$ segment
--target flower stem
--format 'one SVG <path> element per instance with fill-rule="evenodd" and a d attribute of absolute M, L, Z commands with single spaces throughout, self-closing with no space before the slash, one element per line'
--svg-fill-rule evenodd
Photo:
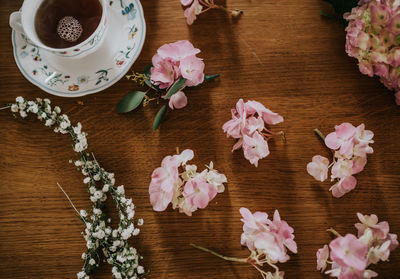
<path fill-rule="evenodd" d="M 333 234 L 338 237 L 342 237 L 343 236 L 334 229 L 332 228 L 329 229 L 327 229 L 327 231 L 332 233 Z"/>
<path fill-rule="evenodd" d="M 8 106 L 0 108 L 0 110 L 4 110 L 10 108 L 12 106 Z"/>
<path fill-rule="evenodd" d="M 325 138 L 325 137 L 321 131 L 317 128 L 315 129 L 314 130 L 315 134 L 317 134 L 324 142 Z"/>
<path fill-rule="evenodd" d="M 247 258 L 240 258 L 230 257 L 224 256 L 218 253 L 211 250 L 195 244 L 191 243 L 190 245 L 195 248 L 196 248 L 205 252 L 207 252 L 215 256 L 228 261 L 237 262 L 246 263 L 248 262 Z"/>
<path fill-rule="evenodd" d="M 70 203 L 73 208 L 81 219 L 83 220 L 83 218 L 77 209 L 74 205 L 67 193 L 66 193 L 59 183 L 57 181 L 57 185 L 64 194 Z"/>

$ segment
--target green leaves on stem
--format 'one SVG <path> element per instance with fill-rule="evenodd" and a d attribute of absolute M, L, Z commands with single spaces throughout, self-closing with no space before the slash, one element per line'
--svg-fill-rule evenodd
<path fill-rule="evenodd" d="M 133 91 L 128 94 L 118 103 L 116 107 L 116 111 L 119 113 L 124 113 L 129 112 L 137 108 L 142 102 L 144 98 L 146 93 L 141 91 Z"/>
<path fill-rule="evenodd" d="M 167 105 L 163 105 L 162 107 L 157 114 L 154 120 L 153 125 L 153 131 L 157 130 L 159 127 L 165 116 L 167 108 Z"/>
<path fill-rule="evenodd" d="M 175 82 L 169 89 L 167 92 L 167 94 L 162 98 L 166 99 L 170 98 L 173 95 L 178 92 L 185 86 L 186 80 L 186 79 L 182 77 L 175 81 Z"/>

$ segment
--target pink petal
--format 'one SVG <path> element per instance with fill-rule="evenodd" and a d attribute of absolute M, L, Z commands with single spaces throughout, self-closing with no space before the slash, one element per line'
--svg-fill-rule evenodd
<path fill-rule="evenodd" d="M 202 209 L 206 208 L 210 200 L 207 194 L 203 193 L 199 193 L 193 197 L 193 203 L 198 206 L 198 207 Z"/>
<path fill-rule="evenodd" d="M 338 137 L 336 133 L 337 132 L 333 132 L 329 134 L 328 134 L 325 139 L 325 143 L 328 148 L 335 150 L 339 148 L 341 144 L 341 140 Z"/>
<path fill-rule="evenodd" d="M 187 98 L 184 92 L 183 91 L 179 91 L 170 97 L 169 103 L 169 107 L 172 109 L 180 109 L 186 106 L 187 104 Z"/>
<path fill-rule="evenodd" d="M 339 138 L 344 139 L 349 139 L 355 135 L 356 131 L 356 129 L 352 124 L 348 123 L 343 123 L 335 127 L 336 133 Z"/>

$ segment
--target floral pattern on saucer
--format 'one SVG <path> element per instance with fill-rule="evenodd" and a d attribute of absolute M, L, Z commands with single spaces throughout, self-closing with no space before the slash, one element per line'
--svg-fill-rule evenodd
<path fill-rule="evenodd" d="M 70 63 L 72 69 L 57 71 L 57 67 L 52 64 L 53 54 L 39 48 L 30 42 L 23 33 L 13 31 L 12 36 L 14 51 L 14 56 L 18 66 L 22 73 L 28 80 L 48 93 L 59 96 L 70 97 L 76 97 L 98 92 L 107 88 L 115 83 L 126 74 L 138 56 L 144 43 L 145 35 L 145 24 L 142 7 L 139 0 L 133 1 L 109 1 L 108 14 L 109 25 L 105 40 L 115 41 L 118 46 L 116 50 L 105 57 L 104 56 L 96 57 L 96 52 L 85 57 L 75 60 L 80 63 Z M 81 72 L 79 64 L 89 63 L 90 71 Z M 116 2 L 120 2 L 118 6 Z"/>

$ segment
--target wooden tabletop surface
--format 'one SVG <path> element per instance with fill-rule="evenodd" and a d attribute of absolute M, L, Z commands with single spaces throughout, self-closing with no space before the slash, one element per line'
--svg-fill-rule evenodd
<path fill-rule="evenodd" d="M 137 216 L 145 219 L 140 236 L 131 241 L 144 257 L 143 263 L 150 273 L 146 278 L 262 278 L 256 270 L 247 265 L 226 262 L 190 247 L 191 241 L 230 256 L 245 257 L 250 253 L 239 244 L 242 230 L 239 208 L 244 206 L 253 211 L 264 211 L 272 215 L 276 208 L 294 229 L 299 252 L 279 267 L 286 272 L 285 278 L 322 278 L 316 267 L 315 251 L 332 238 L 325 230 L 332 226 L 341 233 L 355 233 L 356 212 L 377 214 L 381 220 L 388 220 L 392 232 L 400 234 L 400 107 L 395 105 L 393 95 L 376 79 L 361 75 L 354 59 L 347 57 L 344 51 L 345 33 L 339 21 L 319 17 L 319 11 L 328 7 L 320 0 L 237 0 L 227 1 L 228 7 L 242 9 L 245 15 L 239 20 L 233 22 L 225 12 L 215 10 L 202 15 L 193 26 L 187 26 L 178 0 L 142 0 L 148 29 L 143 51 L 133 67 L 138 71 L 148 64 L 157 48 L 166 43 L 188 38 L 200 50 L 208 74 L 221 73 L 220 79 L 198 88 L 187 90 L 189 104 L 184 109 L 170 113 L 159 131 L 152 132 L 152 119 L 158 108 L 152 105 L 122 116 L 115 112 L 115 104 L 128 92 L 141 87 L 125 78 L 104 92 L 80 98 L 62 98 L 48 95 L 28 82 L 20 73 L 14 61 L 11 42 L 11 30 L 8 25 L 9 14 L 21 6 L 22 0 L 0 0 L 0 103 L 10 102 L 20 95 L 26 98 L 49 97 L 69 115 L 73 123 L 80 121 L 88 135 L 89 149 L 107 170 L 115 173 L 118 183 L 126 186 L 128 196 L 132 197 L 137 207 Z M 78 208 L 88 208 L 91 204 L 81 176 L 68 161 L 76 158 L 69 137 L 56 134 L 33 118 L 27 120 L 15 119 L 9 111 L 0 111 L 0 278 L 75 278 L 82 266 L 81 253 L 85 251 L 85 242 L 80 233 L 84 229 L 56 184 L 62 184 Z M 170 209 L 160 213 L 154 212 L 149 201 L 148 188 L 151 173 L 166 155 L 173 154 L 176 147 L 194 149 L 195 155 L 194 164 L 203 165 L 212 160 L 218 170 L 226 174 L 229 182 L 226 191 L 215 198 L 205 210 L 200 210 L 188 217 Z M 375 133 L 374 154 L 369 157 L 365 170 L 357 176 L 358 183 L 356 189 L 340 199 L 333 198 L 329 192 L 330 182 L 319 183 L 306 173 L 306 165 L 315 154 L 330 155 L 313 133 L 317 127 L 326 134 L 341 122 L 362 123 Z M 287 143 L 277 138 L 269 142 L 271 154 L 256 168 L 244 159 L 242 151 L 230 153 L 234 141 L 226 137 L 221 128 L 230 117 L 230 110 L 239 98 L 256 100 L 284 116 L 286 122 L 272 129 L 286 131 Z M 400 252 L 400 247 L 391 254 L 390 261 L 371 267 L 383 278 L 399 278 Z M 95 272 L 93 278 L 111 278 L 110 266 L 105 264 Z M 115 208 L 109 208 L 108 213 L 113 214 Z"/>

